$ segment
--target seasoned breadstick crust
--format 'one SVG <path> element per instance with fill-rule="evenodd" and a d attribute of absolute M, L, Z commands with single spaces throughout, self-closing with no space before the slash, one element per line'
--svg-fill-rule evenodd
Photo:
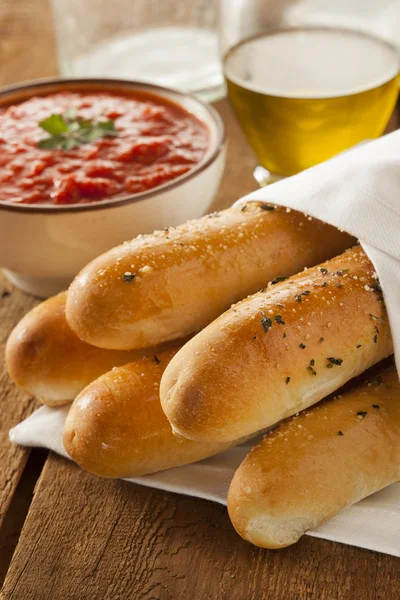
<path fill-rule="evenodd" d="M 330 261 L 275 284 L 235 305 L 187 343 L 176 355 L 166 370 L 161 383 L 161 399 L 163 408 L 176 433 L 188 438 L 209 441 L 228 441 L 263 429 L 314 404 L 372 365 L 392 353 L 393 346 L 381 289 L 372 265 L 362 249 L 358 245 Z"/>
<path fill-rule="evenodd" d="M 311 266 L 338 254 L 355 243 L 352 237 L 316 220 L 310 220 L 302 214 L 260 203 L 251 202 L 170 229 L 139 237 L 109 251 L 88 264 L 76 278 L 70 287 L 67 303 L 67 319 L 71 327 L 82 340 L 99 347 L 123 350 L 157 345 L 163 342 L 184 337 L 204 327 L 236 301 L 258 290 L 275 277 L 293 274 L 305 266 Z"/>
<path fill-rule="evenodd" d="M 400 479 L 400 384 L 395 368 L 391 367 L 367 378 L 364 383 L 285 422 L 260 442 L 249 454 L 234 475 L 228 495 L 228 511 L 235 529 L 247 541 L 264 548 L 280 548 L 293 544 L 307 531 L 314 528 L 352 504 Z"/>
<path fill-rule="evenodd" d="M 75 462 L 88 471 L 102 477 L 116 478 L 125 477 L 134 477 L 183 465 L 205 458 L 227 448 L 232 444 L 193 442 L 175 436 L 161 408 L 159 397 L 159 385 L 162 373 L 176 351 L 169 350 L 136 361 L 124 366 L 115 368 L 92 383 L 78 396 L 72 405 L 66 421 L 63 440 L 66 451 Z"/>
<path fill-rule="evenodd" d="M 121 365 L 143 356 L 144 351 L 133 351 L 125 352 L 99 349 L 80 340 L 68 326 L 65 316 L 66 293 L 64 292 L 45 301 L 33 309 L 19 322 L 10 335 L 6 347 L 6 363 L 10 375 L 15 382 L 43 403 L 53 407 L 71 402 L 83 388 L 100 375 L 108 371 L 114 366 Z"/>

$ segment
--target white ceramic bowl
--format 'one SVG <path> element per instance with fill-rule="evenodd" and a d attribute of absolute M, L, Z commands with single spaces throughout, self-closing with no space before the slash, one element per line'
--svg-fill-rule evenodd
<path fill-rule="evenodd" d="M 20 289 L 40 297 L 46 297 L 67 288 L 78 271 L 95 257 L 112 247 L 141 233 L 146 233 L 172 225 L 177 225 L 189 219 L 197 218 L 208 212 L 220 182 L 225 162 L 225 140 L 223 123 L 217 112 L 211 107 L 188 95 L 168 89 L 143 83 L 105 79 L 64 80 L 52 79 L 4 88 L 0 91 L 0 107 L 26 100 L 35 95 L 45 95 L 62 90 L 87 91 L 123 91 L 143 90 L 175 102 L 207 124 L 210 131 L 210 145 L 203 160 L 190 171 L 170 182 L 144 193 L 88 204 L 62 206 L 24 205 L 0 202 L 0 264 L 9 280 Z"/>

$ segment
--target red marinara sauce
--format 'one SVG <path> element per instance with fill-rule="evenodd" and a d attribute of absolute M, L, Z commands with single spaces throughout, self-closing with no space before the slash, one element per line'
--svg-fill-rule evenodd
<path fill-rule="evenodd" d="M 123 95 L 108 93 L 82 93 L 65 91 L 42 97 L 34 97 L 19 104 L 0 109 L 0 201 L 27 204 L 46 204 L 65 205 L 92 202 L 121 197 L 146 191 L 171 181 L 189 171 L 203 159 L 209 144 L 209 131 L 206 125 L 177 105 L 151 94 Z M 47 135 L 37 123 L 55 113 L 63 114 L 70 109 L 75 110 L 78 118 L 91 119 L 105 118 L 113 120 L 118 133 L 117 137 L 105 137 L 69 150 L 56 149 L 48 150 L 38 148 L 37 143 Z"/>

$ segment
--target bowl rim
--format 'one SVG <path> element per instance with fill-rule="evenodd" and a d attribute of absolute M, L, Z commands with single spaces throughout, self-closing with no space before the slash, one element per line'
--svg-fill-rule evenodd
<path fill-rule="evenodd" d="M 9 94 L 26 91 L 32 88 L 43 88 L 59 84 L 66 87 L 77 84 L 83 88 L 86 85 L 105 85 L 131 89 L 137 89 L 157 95 L 177 104 L 182 108 L 190 112 L 179 100 L 188 99 L 198 105 L 206 111 L 216 127 L 216 139 L 213 144 L 215 147 L 208 157 L 200 161 L 193 169 L 171 181 L 156 187 L 147 191 L 118 198 L 89 203 L 65 205 L 23 204 L 14 204 L 10 202 L 0 201 L 0 210 L 15 212 L 35 214 L 46 214 L 59 215 L 69 213 L 109 209 L 143 201 L 162 193 L 168 192 L 196 176 L 210 166 L 220 155 L 226 144 L 226 131 L 221 117 L 214 107 L 200 100 L 192 94 L 170 88 L 136 80 L 128 80 L 109 78 L 72 78 L 50 77 L 31 80 L 22 83 L 14 84 L 0 88 L 0 101 Z"/>

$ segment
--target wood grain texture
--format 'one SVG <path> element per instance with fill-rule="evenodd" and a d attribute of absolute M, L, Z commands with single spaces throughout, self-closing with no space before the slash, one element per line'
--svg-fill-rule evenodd
<path fill-rule="evenodd" d="M 400 561 L 395 558 L 351 547 L 305 537 L 294 547 L 278 552 L 258 550 L 240 539 L 232 529 L 225 509 L 212 503 L 166 493 L 124 483 L 101 480 L 91 476 L 59 457 L 50 456 L 43 471 L 0 597 L 4 600 L 174 600 L 180 598 L 208 600 L 397 600 L 400 596 Z M 56 74 L 56 59 L 49 0 L 0 0 L 0 85 Z M 4 371 L 3 352 L 7 335 L 16 322 L 35 304 L 36 300 L 16 291 L 0 277 L 0 350 L 1 354 L 0 389 L 2 404 L 0 423 L 0 517 L 4 515 L 14 493 L 28 454 L 25 450 L 11 446 L 8 441 L 8 429 L 35 408 L 33 401 L 13 386 Z M 228 163 L 223 182 L 215 203 L 215 209 L 226 207 L 235 199 L 255 188 L 251 173 L 256 161 L 245 141 L 225 100 L 216 105 L 224 118 L 229 139 Z M 396 114 L 391 122 L 390 131 L 398 125 Z M 13 292 L 1 298 L 3 290 Z M 16 497 L 13 506 L 18 507 L 20 500 Z M 18 486 L 23 494 L 26 486 Z M 31 471 L 23 475 L 31 478 Z"/>
<path fill-rule="evenodd" d="M 89 600 L 96 599 L 174 600 L 180 598 L 192 598 L 204 600 L 297 600 L 304 599 L 327 600 L 340 599 L 353 600 L 397 600 L 400 596 L 399 559 L 364 550 L 304 537 L 295 547 L 277 552 L 260 550 L 241 540 L 233 531 L 224 508 L 213 503 L 162 492 L 118 481 L 105 481 L 81 472 L 76 466 L 56 456 L 51 456 L 43 472 L 3 590 L 2 600 Z"/>
<path fill-rule="evenodd" d="M 0 530 L 0 588 L 1 588 L 14 552 L 18 542 L 19 536 L 31 504 L 34 489 L 48 455 L 48 451 L 44 449 L 33 449 L 30 453 L 23 473 L 9 505 L 6 516 L 3 520 Z"/>
<path fill-rule="evenodd" d="M 36 404 L 34 400 L 16 388 L 9 378 L 4 363 L 4 351 L 7 338 L 11 330 L 24 314 L 28 310 L 36 304 L 36 300 L 12 288 L 6 281 L 4 276 L 0 274 L 0 397 L 1 401 L 0 424 L 0 526 L 11 500 L 26 462 L 28 454 L 28 450 L 13 445 L 9 442 L 8 435 L 9 429 L 31 413 Z"/>

